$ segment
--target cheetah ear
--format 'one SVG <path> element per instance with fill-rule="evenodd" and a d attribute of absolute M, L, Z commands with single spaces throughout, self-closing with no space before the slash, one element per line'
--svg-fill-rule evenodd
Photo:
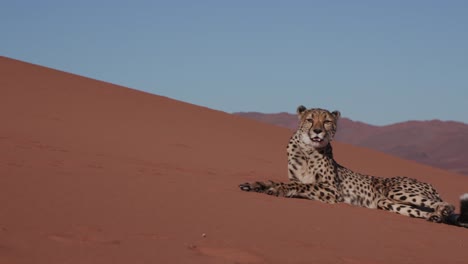
<path fill-rule="evenodd" d="M 337 120 L 341 117 L 341 113 L 338 111 L 334 111 L 331 113 L 335 118 Z"/>
<path fill-rule="evenodd" d="M 301 117 L 303 112 L 307 110 L 307 108 L 305 106 L 301 105 L 299 107 L 298 105 L 297 111 L 296 111 L 300 120 Z"/>

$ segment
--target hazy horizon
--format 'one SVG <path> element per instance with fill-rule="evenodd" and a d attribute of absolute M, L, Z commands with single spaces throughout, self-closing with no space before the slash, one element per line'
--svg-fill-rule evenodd
<path fill-rule="evenodd" d="M 446 120 L 468 123 L 468 32 L 468 1 L 399 1 L 385 2 L 369 1 L 196 1 L 98 1 L 34 1 L 6 2 L 0 11 L 2 38 L 1 55 L 144 91 L 227 112 L 293 113 L 299 104 L 341 111 L 343 116 L 373 125 L 385 125 L 411 120 Z"/>

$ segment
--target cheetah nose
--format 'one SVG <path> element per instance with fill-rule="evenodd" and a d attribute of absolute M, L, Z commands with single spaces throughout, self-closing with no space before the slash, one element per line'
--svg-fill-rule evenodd
<path fill-rule="evenodd" d="M 322 131 L 322 129 L 313 129 L 313 132 L 317 134 L 320 134 Z"/>

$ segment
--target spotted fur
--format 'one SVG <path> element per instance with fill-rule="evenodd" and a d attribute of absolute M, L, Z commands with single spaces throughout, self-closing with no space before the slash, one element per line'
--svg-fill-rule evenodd
<path fill-rule="evenodd" d="M 308 109 L 303 106 L 298 106 L 297 111 L 299 119 L 299 127 L 290 139 L 287 147 L 288 163 L 288 176 L 290 181 L 285 183 L 273 181 L 246 183 L 240 185 L 241 190 L 265 193 L 271 195 L 294 198 L 304 198 L 333 204 L 342 202 L 358 206 L 389 211 L 412 217 L 423 218 L 433 222 L 441 222 L 468 227 L 468 193 L 461 197 L 461 215 L 454 214 L 454 206 L 443 201 L 432 185 L 407 177 L 398 177 L 386 178 L 371 176 L 355 172 L 339 164 L 334 160 L 331 143 L 337 131 L 337 122 L 340 117 L 340 112 L 316 108 Z"/>

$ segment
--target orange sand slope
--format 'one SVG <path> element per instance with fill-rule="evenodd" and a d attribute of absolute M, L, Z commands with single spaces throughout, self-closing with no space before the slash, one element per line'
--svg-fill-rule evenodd
<path fill-rule="evenodd" d="M 438 263 L 468 263 L 468 229 L 431 223 L 386 212 L 355 207 L 344 204 L 329 205 L 307 200 L 278 198 L 260 194 L 240 192 L 238 184 L 246 181 L 271 179 L 286 180 L 286 163 L 285 146 L 291 131 L 220 112 L 98 81 L 6 58 L 0 56 L 0 176 L 0 263 L 117 263 Z M 458 196 L 468 190 L 468 177 L 446 172 L 365 149 L 335 143 L 335 155 L 342 164 L 362 172 L 385 176 L 402 175 L 411 176 L 432 183 L 447 200 L 458 205 Z"/>

